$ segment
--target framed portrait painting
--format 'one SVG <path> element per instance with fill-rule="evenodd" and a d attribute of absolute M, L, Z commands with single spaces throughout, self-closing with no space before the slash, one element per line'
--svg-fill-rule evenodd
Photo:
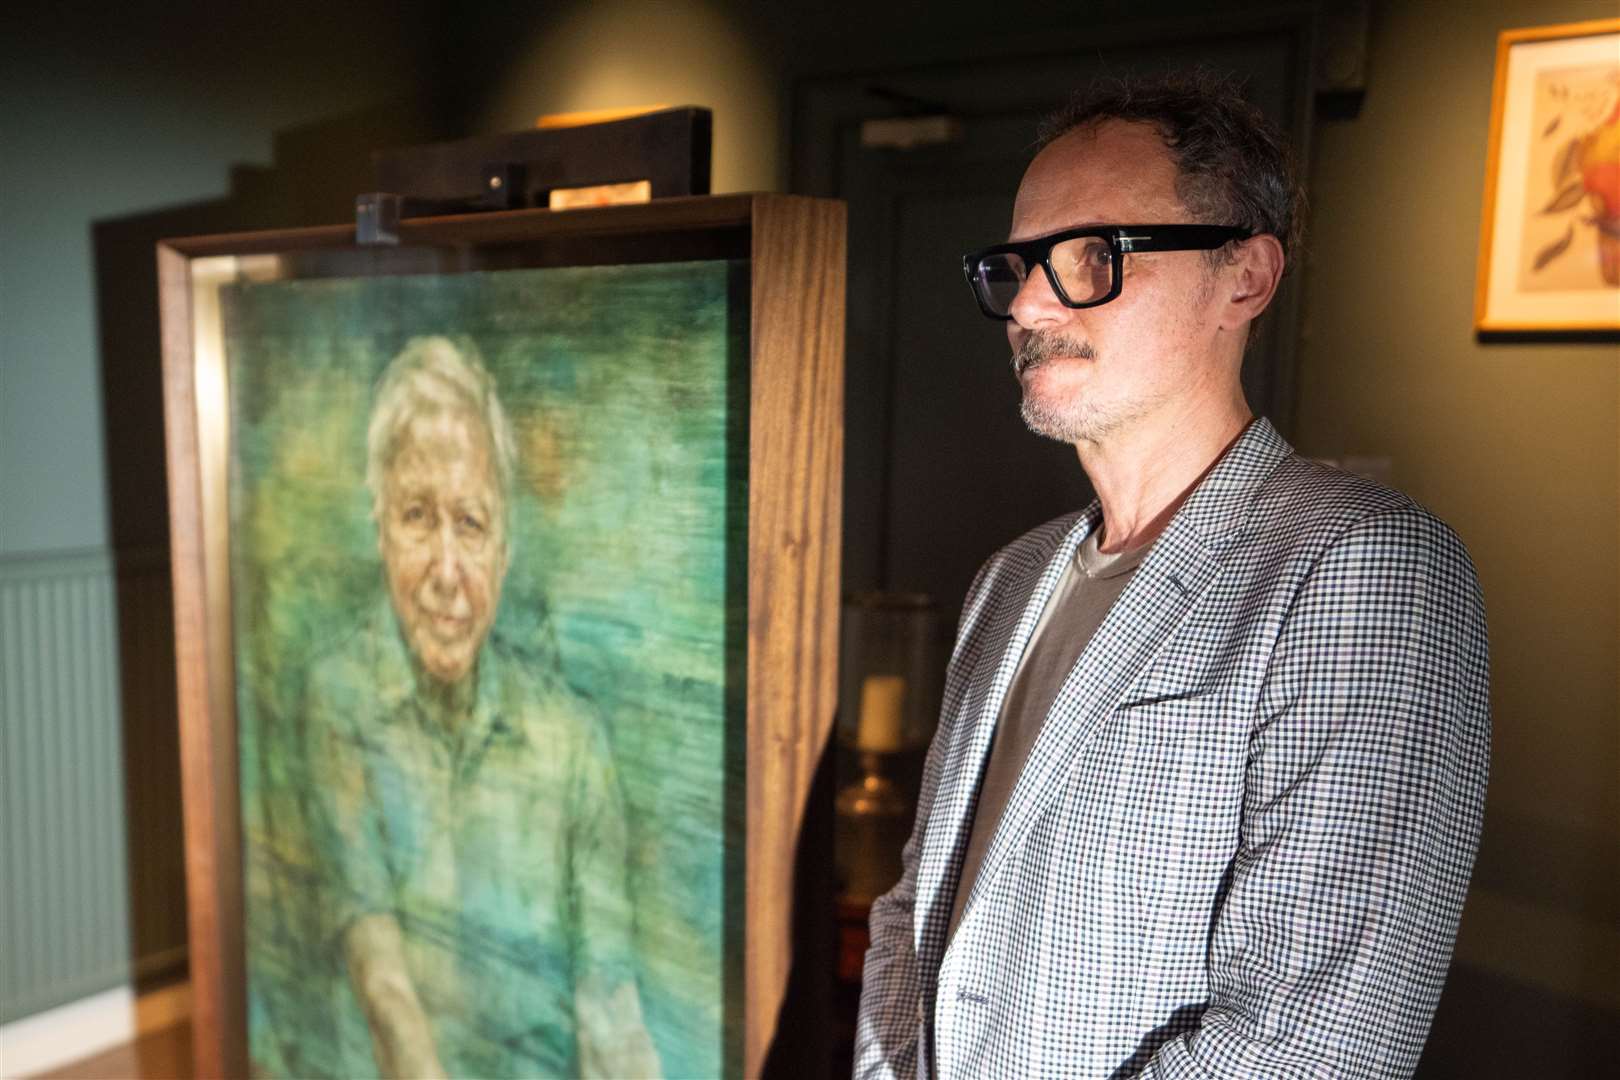
<path fill-rule="evenodd" d="M 1504 31 L 1498 39 L 1475 310 L 1475 328 L 1481 332 L 1572 331 L 1620 331 L 1620 18 L 1591 22 Z"/>
<path fill-rule="evenodd" d="M 404 222 L 398 245 L 356 247 L 351 227 L 175 240 L 159 245 L 198 1075 L 316 1077 L 729 1075 L 756 1071 L 770 1041 L 790 962 L 791 866 L 809 780 L 833 716 L 842 384 L 842 205 L 782 196 L 731 196 L 567 212 L 525 211 Z"/>

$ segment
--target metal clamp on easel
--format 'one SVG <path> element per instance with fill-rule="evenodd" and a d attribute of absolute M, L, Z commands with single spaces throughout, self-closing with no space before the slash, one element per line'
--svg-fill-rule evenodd
<path fill-rule="evenodd" d="M 398 245 L 401 222 L 411 218 L 540 207 L 558 208 L 709 193 L 713 114 L 705 108 L 681 106 L 603 122 L 541 127 L 537 130 L 380 151 L 373 158 L 379 190 L 356 196 L 356 243 L 362 245 Z"/>
<path fill-rule="evenodd" d="M 356 199 L 356 243 L 362 246 L 395 245 L 399 243 L 398 229 L 401 218 L 402 196 L 381 192 L 360 194 Z"/>

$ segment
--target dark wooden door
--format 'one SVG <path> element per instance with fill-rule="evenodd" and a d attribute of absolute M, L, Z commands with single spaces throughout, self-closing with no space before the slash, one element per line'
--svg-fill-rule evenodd
<path fill-rule="evenodd" d="M 1084 505 L 1092 496 L 1071 447 L 1035 437 L 1023 427 L 1003 326 L 980 315 L 961 277 L 960 254 L 1006 237 L 1016 186 L 1029 160 L 1037 121 L 1095 75 L 1202 65 L 1242 75 L 1249 98 L 1293 135 L 1303 157 L 1308 111 L 1307 30 L 1301 23 L 1282 23 L 1217 37 L 1164 35 L 1101 47 L 1059 42 L 1037 55 L 1000 55 L 926 67 L 803 80 L 796 95 L 795 189 L 845 198 L 849 205 L 849 240 L 844 573 L 845 590 L 879 589 L 928 593 L 940 604 L 948 631 L 975 569 L 994 550 L 1036 524 Z M 1274 317 L 1252 346 L 1244 377 L 1252 406 L 1288 429 L 1298 286 L 1290 276 Z M 862 145 L 862 121 L 900 115 L 948 117 L 960 127 L 956 139 L 907 149 Z"/>

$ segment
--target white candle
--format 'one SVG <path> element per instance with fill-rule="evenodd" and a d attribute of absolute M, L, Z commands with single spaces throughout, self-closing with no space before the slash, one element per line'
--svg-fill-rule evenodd
<path fill-rule="evenodd" d="M 860 716 L 857 731 L 857 748 L 863 751 L 896 752 L 903 748 L 903 703 L 906 690 L 905 678 L 897 675 L 875 675 L 868 675 L 862 685 Z"/>

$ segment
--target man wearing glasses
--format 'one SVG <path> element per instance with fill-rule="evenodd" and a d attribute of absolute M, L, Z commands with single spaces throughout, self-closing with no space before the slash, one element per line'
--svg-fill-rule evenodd
<path fill-rule="evenodd" d="M 1225 82 L 1198 77 L 1099 87 L 1053 122 L 1017 193 L 1009 241 L 966 256 L 964 269 L 983 314 L 1006 321 L 1025 422 L 1037 433 L 1073 444 L 1099 499 L 1027 534 L 985 563 L 966 600 L 902 880 L 873 907 L 855 1059 L 857 1075 L 1253 1078 L 1408 1076 L 1415 1068 L 1441 988 L 1477 843 L 1489 753 L 1486 632 L 1476 573 L 1455 534 L 1406 496 L 1300 458 L 1266 420 L 1251 417 L 1239 381 L 1249 326 L 1267 309 L 1298 239 L 1299 193 L 1279 136 Z"/>

